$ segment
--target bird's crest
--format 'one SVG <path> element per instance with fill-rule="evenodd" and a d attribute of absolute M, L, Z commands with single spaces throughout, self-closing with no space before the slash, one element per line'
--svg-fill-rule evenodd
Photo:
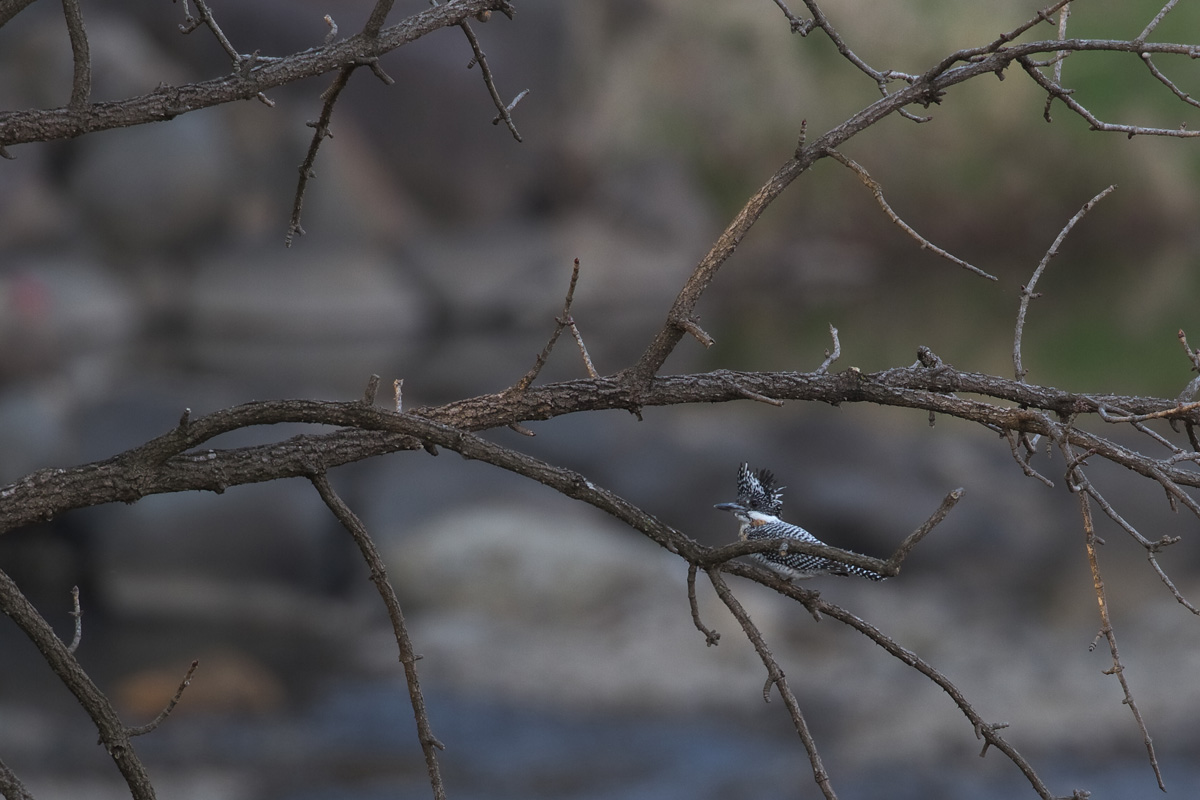
<path fill-rule="evenodd" d="M 782 509 L 782 487 L 776 487 L 773 473 L 766 469 L 752 471 L 747 463 L 743 463 L 740 468 L 738 483 L 738 502 L 748 509 L 778 517 Z"/>

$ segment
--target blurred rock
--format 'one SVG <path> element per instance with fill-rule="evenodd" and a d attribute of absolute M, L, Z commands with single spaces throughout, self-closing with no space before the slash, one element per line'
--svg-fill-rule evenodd
<path fill-rule="evenodd" d="M 430 323 L 427 302 L 419 288 L 380 250 L 339 242 L 337 246 L 308 246 L 287 250 L 280 246 L 255 250 L 231 249 L 201 263 L 184 303 L 191 357 L 205 368 L 267 376 L 298 376 L 327 384 L 345 381 L 357 386 L 416 343 Z"/>

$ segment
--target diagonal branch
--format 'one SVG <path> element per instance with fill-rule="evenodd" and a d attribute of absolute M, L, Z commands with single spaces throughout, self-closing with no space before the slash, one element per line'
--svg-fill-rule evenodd
<path fill-rule="evenodd" d="M 882 188 L 861 165 L 837 151 L 830 149 L 827 154 L 857 174 L 860 179 L 871 191 L 880 206 L 889 219 L 918 243 L 922 249 L 927 249 L 939 256 L 955 264 L 990 280 L 997 281 L 996 277 L 953 255 L 929 241 L 909 225 L 893 210 L 884 197 Z"/>
<path fill-rule="evenodd" d="M 809 757 L 814 779 L 827 800 L 836 800 L 836 795 L 796 698 L 786 680 L 785 675 L 772 654 L 765 640 L 745 609 L 733 594 L 716 567 L 708 567 L 706 571 L 718 596 L 738 621 L 748 639 L 754 647 L 769 675 L 763 691 L 764 700 L 769 701 L 770 688 L 774 686 L 783 700 L 798 734 Z"/>
<path fill-rule="evenodd" d="M 12 619 L 39 650 L 46 662 L 63 683 L 76 697 L 99 731 L 100 741 L 121 772 L 135 800 L 154 800 L 155 793 L 145 768 L 134 750 L 129 731 L 122 722 L 108 699 L 99 689 L 51 627 L 5 572 L 0 571 L 0 612 Z"/>
<path fill-rule="evenodd" d="M 1057 255 L 1059 249 L 1066 237 L 1077 223 L 1099 202 L 1115 190 L 1116 185 L 1111 185 L 1086 203 L 1067 223 L 1061 230 L 1035 269 L 1030 281 L 1021 290 L 1021 301 L 1018 309 L 1013 348 L 1013 359 L 1015 376 L 1018 381 L 1023 381 L 1028 371 L 1023 367 L 1021 352 L 1022 338 L 1029 301 L 1041 295 L 1034 293 L 1035 286 L 1051 260 Z"/>
<path fill-rule="evenodd" d="M 433 734 L 416 670 L 416 661 L 421 657 L 415 654 L 398 599 L 388 579 L 382 558 L 364 525 L 331 486 L 324 471 L 318 468 L 308 476 L 324 502 L 355 540 L 369 568 L 371 577 L 387 609 L 399 649 L 417 729 L 419 742 L 424 754 L 428 774 L 435 800 L 445 800 L 446 794 L 441 777 L 436 751 L 446 748 Z"/>
<path fill-rule="evenodd" d="M 1100 572 L 1096 550 L 1097 539 L 1092 518 L 1089 493 L 1082 489 L 1087 480 L 1082 473 L 1081 464 L 1068 443 L 1059 441 L 1060 448 L 1070 467 L 1069 480 L 1076 488 L 1085 537 L 1085 547 L 1092 577 L 1101 620 L 1100 634 L 1108 641 L 1113 666 L 1104 673 L 1116 675 L 1124 695 L 1123 703 L 1129 707 L 1143 738 L 1151 766 L 1161 790 L 1166 791 L 1153 743 L 1125 676 L 1117 645 L 1115 634 L 1111 621 L 1104 583 Z"/>

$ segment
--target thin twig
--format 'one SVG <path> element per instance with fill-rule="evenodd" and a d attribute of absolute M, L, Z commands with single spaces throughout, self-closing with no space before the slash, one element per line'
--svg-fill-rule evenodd
<path fill-rule="evenodd" d="M 585 369 L 591 379 L 598 379 L 601 377 L 595 368 L 582 337 L 580 330 L 572 317 L 567 317 L 567 327 L 571 332 L 579 350 L 584 363 Z"/>
<path fill-rule="evenodd" d="M 700 617 L 699 607 L 696 592 L 695 582 L 698 566 L 694 563 L 688 563 L 687 590 L 692 619 L 697 629 L 705 636 L 706 646 L 716 646 L 719 642 L 720 634 L 704 625 Z"/>
<path fill-rule="evenodd" d="M 1091 495 L 1086 491 L 1078 491 L 1079 505 L 1085 537 L 1085 548 L 1091 572 L 1101 620 L 1100 632 L 1108 642 L 1113 666 L 1104 673 L 1116 675 L 1124 695 L 1124 703 L 1129 707 L 1142 734 L 1150 763 L 1161 791 L 1166 791 L 1151 737 L 1124 674 L 1124 666 L 1121 662 L 1114 630 L 1112 626 L 1104 584 L 1100 571 L 1096 549 L 1097 540 L 1090 505 Z M 1070 464 L 1077 462 L 1069 443 L 1059 441 L 1066 462 Z M 1087 480 L 1082 474 L 1080 465 L 1069 468 L 1076 474 L 1070 481 L 1077 486 L 1084 486 Z"/>
<path fill-rule="evenodd" d="M 872 178 L 865 168 L 831 147 L 826 153 L 856 173 L 862 182 L 870 189 L 881 208 L 891 221 L 899 227 L 919 244 L 922 249 L 927 249 L 946 260 L 992 281 L 997 281 L 996 277 L 935 245 L 917 232 L 909 225 L 893 210 L 884 197 L 880 184 Z"/>
<path fill-rule="evenodd" d="M 1004 434 L 1009 444 L 1014 459 L 1027 477 L 1035 478 L 1050 488 L 1054 488 L 1053 482 L 1033 468 L 1029 463 L 1029 459 L 1033 453 L 1027 452 L 1023 457 L 1019 450 L 1020 443 L 1018 433 L 1012 429 L 1005 429 Z"/>
<path fill-rule="evenodd" d="M 1069 51 L 1057 51 L 1049 63 L 1053 65 L 1055 83 L 1062 85 L 1062 71 L 1065 60 L 1070 55 Z M 1070 16 L 1070 7 L 1069 2 L 1059 10 L 1059 16 L 1057 36 L 1058 40 L 1065 40 L 1068 20 Z M 1048 95 L 1044 105 L 1043 118 L 1048 122 L 1052 122 L 1051 113 L 1051 107 L 1054 99 L 1054 95 Z"/>
<path fill-rule="evenodd" d="M 220 45 L 232 61 L 235 71 L 237 70 L 242 60 L 242 56 L 232 44 L 219 26 L 205 0 L 195 0 L 199 18 L 193 18 L 189 12 L 186 0 L 184 4 L 185 22 L 180 25 L 180 31 L 185 34 L 191 33 L 202 24 L 209 28 Z"/>
<path fill-rule="evenodd" d="M 1097 410 L 1099 417 L 1108 423 L 1138 423 L 1158 419 L 1177 419 L 1189 415 L 1195 411 L 1200 410 L 1200 402 L 1183 403 L 1177 407 L 1144 414 L 1118 416 L 1110 414 L 1103 404 Z"/>
<path fill-rule="evenodd" d="M 1093 130 L 1123 133 L 1130 139 L 1137 135 L 1143 135 L 1173 138 L 1194 138 L 1200 135 L 1200 130 L 1190 130 L 1185 127 L 1175 128 L 1162 128 L 1104 122 L 1071 96 L 1071 92 L 1042 73 L 1028 57 L 1020 56 L 1015 59 L 1018 63 L 1042 89 L 1060 100 L 1071 110 L 1087 121 Z"/>
<path fill-rule="evenodd" d="M 1163 19 L 1177 4 L 1179 0 L 1169 0 L 1154 18 L 1138 36 L 1134 41 L 1139 43 L 1144 42 L 1147 38 L 1160 23 Z"/>
<path fill-rule="evenodd" d="M 503 120 L 515 139 L 519 142 L 523 141 L 521 136 L 516 127 L 511 115 L 512 108 L 527 94 L 528 90 L 523 90 L 509 106 L 505 104 L 496 87 L 493 75 L 489 67 L 484 53 L 477 37 L 468 21 L 464 19 L 458 23 L 470 43 L 474 55 L 468 67 L 478 63 L 487 89 L 499 114 L 493 124 Z"/>
<path fill-rule="evenodd" d="M 1145 548 L 1148 561 L 1160 580 L 1167 588 L 1178 603 L 1194 614 L 1200 615 L 1200 611 L 1184 597 L 1159 563 L 1156 556 L 1164 548 L 1181 541 L 1180 537 L 1163 537 L 1156 541 L 1148 540 L 1131 524 L 1118 513 L 1089 480 L 1083 488 L 1101 508 L 1107 516 Z"/>
<path fill-rule="evenodd" d="M 918 671 L 942 689 L 966 716 L 977 736 L 995 748 L 1016 765 L 1043 800 L 1056 800 L 1043 781 L 1026 759 L 998 732 L 1004 725 L 988 723 L 974 708 L 959 688 L 943 674 L 915 653 L 902 646 L 874 626 L 846 610 L 820 598 L 819 594 L 766 573 L 762 568 L 736 562 L 729 562 L 721 566 L 722 571 L 756 580 L 801 603 L 815 615 L 824 615 L 843 623 L 863 634 L 896 659 Z"/>
<path fill-rule="evenodd" d="M 781 407 L 785 405 L 783 401 L 768 396 L 744 387 L 739 387 L 738 391 L 740 395 L 748 399 L 763 403 L 777 407 Z"/>
<path fill-rule="evenodd" d="M 948 493 L 936 511 L 917 529 L 903 540 L 898 548 L 887 561 L 882 574 L 895 575 L 899 573 L 902 563 L 915 546 L 939 524 L 943 521 L 951 509 L 955 506 L 965 493 L 965 489 L 961 487 Z"/>
<path fill-rule="evenodd" d="M 1181 89 L 1163 73 L 1157 67 L 1153 62 L 1152 57 L 1149 53 L 1143 53 L 1141 56 L 1144 63 L 1156 79 L 1165 86 L 1182 101 L 1188 104 L 1196 107 L 1200 107 L 1200 101 Z"/>
<path fill-rule="evenodd" d="M 783 0 L 773 0 L 781 10 L 789 22 L 792 33 L 797 33 L 802 36 L 806 36 L 815 24 L 813 20 L 803 20 L 793 14 Z"/>
<path fill-rule="evenodd" d="M 715 590 L 722 601 L 736 618 L 761 659 L 769 675 L 764 688 L 764 700 L 769 701 L 769 689 L 774 686 L 783 700 L 809 758 L 814 779 L 827 800 L 836 800 L 836 796 L 798 702 L 787 681 L 785 675 L 772 654 L 765 640 L 745 609 L 733 594 L 720 574 L 719 567 L 707 567 L 706 571 Z"/>
<path fill-rule="evenodd" d="M 130 737 L 148 734 L 155 730 L 172 712 L 180 700 L 183 693 L 190 684 L 192 678 L 199 664 L 199 660 L 193 660 L 188 669 L 176 692 L 170 699 L 167 704 L 154 720 L 147 724 L 142 726 L 128 728 L 127 732 Z"/>
<path fill-rule="evenodd" d="M 832 351 L 828 350 L 825 351 L 825 358 L 821 365 L 816 369 L 814 374 L 820 375 L 827 374 L 829 367 L 841 356 L 841 347 L 837 328 L 830 323 L 829 328 L 833 347 Z"/>
<path fill-rule="evenodd" d="M 1034 293 L 1034 288 L 1052 258 L 1056 256 L 1061 245 L 1074 226 L 1101 200 L 1115 190 L 1116 185 L 1111 185 L 1086 203 L 1066 224 L 1060 231 L 1051 246 L 1046 252 L 1036 268 L 1029 282 L 1021 290 L 1021 299 L 1018 310 L 1014 338 L 1013 353 L 1014 373 L 1017 381 L 1023 382 L 1028 371 L 1023 367 L 1021 351 L 1022 338 L 1029 301 L 1041 295 Z"/>
<path fill-rule="evenodd" d="M 69 613 L 74 619 L 74 636 L 67 648 L 67 653 L 74 654 L 81 642 L 82 632 L 82 613 L 80 603 L 79 587 L 77 585 L 72 588 L 71 594 L 72 598 L 73 610 Z"/>
<path fill-rule="evenodd" d="M 406 628 L 404 617 L 396 594 L 387 577 L 386 568 L 378 550 L 363 523 L 345 503 L 332 487 L 324 471 L 316 470 L 308 476 L 321 498 L 354 539 L 367 564 L 370 575 L 387 609 L 399 651 L 399 658 L 404 670 L 420 743 L 425 759 L 429 778 L 435 800 L 445 800 L 446 796 L 435 751 L 446 748 L 433 734 L 420 687 L 416 666 L 417 656 Z"/>
<path fill-rule="evenodd" d="M 507 391 L 510 393 L 522 394 L 526 392 L 546 364 L 547 360 L 564 328 L 568 326 L 575 328 L 571 313 L 573 298 L 580 272 L 580 261 L 577 257 L 573 263 L 572 271 L 561 315 L 555 321 L 555 327 L 547 343 L 535 359 L 535 363 L 525 375 Z M 590 374 L 594 376 L 594 370 L 583 346 L 581 336 L 577 340 L 584 355 L 585 364 Z M 579 335 L 576 328 L 575 333 Z"/>
<path fill-rule="evenodd" d="M 326 138 L 333 138 L 329 127 L 334 107 L 341 92 L 347 84 L 356 66 L 347 66 L 340 69 L 332 84 L 322 93 L 323 105 L 318 121 L 307 123 L 315 130 L 304 160 L 298 168 L 299 172 L 298 184 L 294 197 L 293 208 L 285 240 L 285 246 L 290 247 L 296 235 L 304 236 L 305 231 L 301 224 L 302 209 L 309 179 L 315 177 L 313 168 L 320 146 Z"/>

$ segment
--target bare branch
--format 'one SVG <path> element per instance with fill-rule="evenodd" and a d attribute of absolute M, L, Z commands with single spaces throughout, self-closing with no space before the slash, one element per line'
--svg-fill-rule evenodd
<path fill-rule="evenodd" d="M 192 678 L 199 664 L 199 660 L 193 660 L 177 690 L 157 717 L 148 724 L 127 729 L 129 737 L 144 735 L 153 731 L 166 719 L 176 706 L 181 698 L 183 693 L 190 684 Z"/>
<path fill-rule="evenodd" d="M 807 726 L 797 700 L 786 680 L 784 673 L 774 658 L 765 640 L 743 607 L 730 590 L 716 567 L 708 567 L 706 571 L 715 590 L 722 601 L 736 618 L 761 659 L 769 675 L 764 690 L 764 700 L 769 701 L 769 689 L 774 686 L 782 698 L 809 758 L 815 782 L 828 800 L 836 800 L 836 796 L 818 753 L 815 742 Z"/>
<path fill-rule="evenodd" d="M 807 36 L 816 22 L 812 20 L 804 21 L 792 13 L 783 0 L 773 0 L 782 11 L 789 22 L 792 33 L 797 33 L 803 36 Z"/>
<path fill-rule="evenodd" d="M 898 660 L 921 673 L 942 689 L 960 709 L 970 722 L 977 736 L 994 747 L 1015 764 L 1043 800 L 1055 800 L 1043 781 L 1025 758 L 998 732 L 1003 726 L 986 722 L 968 701 L 959 688 L 943 674 L 915 653 L 902 646 L 874 626 L 842 608 L 821 599 L 817 593 L 800 587 L 771 575 L 764 575 L 765 569 L 730 561 L 722 566 L 722 571 L 756 580 L 801 603 L 813 613 L 828 616 L 860 632 Z"/>
<path fill-rule="evenodd" d="M 1090 493 L 1078 490 L 1080 512 L 1084 530 L 1086 551 L 1091 572 L 1101 620 L 1100 632 L 1108 642 L 1113 666 L 1104 673 L 1116 675 L 1124 694 L 1124 702 L 1130 709 L 1143 736 L 1149 759 L 1160 789 L 1166 791 L 1151 738 L 1125 677 L 1109 612 L 1104 583 L 1100 573 L 1096 551 L 1097 538 L 1095 533 L 1090 506 Z M 1074 464 L 1068 468 L 1073 475 L 1068 479 L 1077 486 L 1085 486 L 1086 480 L 1081 471 L 1081 465 L 1077 463 L 1070 444 L 1060 441 L 1059 445 L 1068 464 Z"/>
<path fill-rule="evenodd" d="M 1045 66 L 1053 65 L 1054 71 L 1054 82 L 1061 85 L 1062 81 L 1062 71 L 1065 60 L 1071 54 L 1067 51 L 1057 51 Z M 1066 39 L 1067 24 L 1070 14 L 1070 7 L 1069 2 L 1059 10 L 1059 16 L 1057 36 L 1060 41 Z M 1044 105 L 1043 116 L 1047 122 L 1052 122 L 1051 109 L 1054 99 L 1054 95 L 1048 95 Z"/>
<path fill-rule="evenodd" d="M 459 0 L 419 12 L 369 38 L 361 34 L 279 58 L 258 57 L 247 75 L 237 70 L 223 77 L 181 86 L 163 86 L 147 94 L 115 102 L 92 103 L 78 110 L 69 107 L 0 112 L 0 145 L 49 141 L 74 137 L 91 132 L 167 120 L 182 114 L 239 100 L 255 98 L 268 90 L 350 66 L 365 64 L 375 58 L 495 5 L 497 0 Z"/>
<path fill-rule="evenodd" d="M 525 392 L 532 384 L 544 366 L 558 338 L 565 327 L 569 325 L 574 329 L 574 324 L 570 313 L 574 294 L 580 271 L 580 260 L 575 258 L 561 316 L 556 319 L 555 327 L 546 345 L 537 357 L 533 366 L 508 392 L 520 394 Z M 583 347 L 581 338 L 576 338 L 584 355 L 585 363 L 594 378 L 594 371 Z M 578 337 L 577 328 L 575 332 Z"/>
<path fill-rule="evenodd" d="M 840 341 L 837 328 L 830 324 L 829 329 L 832 341 L 833 347 L 832 351 L 828 350 L 825 351 L 825 358 L 819 367 L 815 370 L 815 374 L 822 375 L 827 374 L 829 367 L 840 357 L 841 353 Z"/>
<path fill-rule="evenodd" d="M 91 73 L 90 52 L 79 0 L 62 0 L 63 9 L 71 45 L 74 66 L 71 95 L 68 107 L 77 112 L 85 108 L 90 101 L 91 89 Z"/>
<path fill-rule="evenodd" d="M 716 646 L 719 642 L 720 634 L 704 625 L 700 618 L 698 602 L 696 594 L 695 582 L 698 566 L 694 563 L 688 563 L 687 589 L 691 613 L 694 625 L 705 637 L 707 647 Z"/>
<path fill-rule="evenodd" d="M 1169 0 L 1154 18 L 1138 36 L 1134 41 L 1139 43 L 1144 42 L 1147 38 L 1161 22 L 1166 15 L 1176 6 L 1179 0 Z"/>
<path fill-rule="evenodd" d="M 231 60 L 234 70 L 238 71 L 244 59 L 224 33 L 216 21 L 205 0 L 195 0 L 199 18 L 193 18 L 188 9 L 187 0 L 184 0 L 183 6 L 186 20 L 180 26 L 181 33 L 188 34 L 194 31 L 203 23 L 212 33 Z"/>
<path fill-rule="evenodd" d="M 881 574 L 894 575 L 898 574 L 904 560 L 917 544 L 941 522 L 964 495 L 965 489 L 960 487 L 948 493 L 937 510 L 916 530 L 904 539 L 893 555 L 888 559 Z"/>
<path fill-rule="evenodd" d="M 511 115 L 512 110 L 528 92 L 528 89 L 522 91 L 510 104 L 506 105 L 502 99 L 495 85 L 494 78 L 478 39 L 469 23 L 466 19 L 461 19 L 458 24 L 464 32 L 471 46 L 474 56 L 468 65 L 468 69 L 478 62 L 486 86 L 495 106 L 500 114 L 493 120 L 493 124 L 498 124 L 500 120 L 504 121 L 514 138 L 519 142 L 523 141 L 521 136 L 516 127 Z"/>
<path fill-rule="evenodd" d="M 1014 372 L 1016 380 L 1023 382 L 1027 372 L 1022 363 L 1021 348 L 1023 332 L 1029 301 L 1039 295 L 1034 292 L 1034 288 L 1052 258 L 1056 256 L 1061 245 L 1074 226 L 1099 202 L 1115 190 L 1116 185 L 1111 185 L 1086 203 L 1067 223 L 1060 231 L 1056 238 L 1039 263 L 1027 285 L 1022 287 L 1014 336 L 1013 354 Z"/>
<path fill-rule="evenodd" d="M 364 525 L 331 486 L 323 469 L 318 468 L 308 476 L 319 495 L 357 544 L 369 569 L 370 575 L 387 609 L 399 651 L 399 659 L 404 670 L 417 729 L 419 742 L 424 754 L 428 773 L 435 800 L 445 800 L 446 796 L 436 752 L 446 748 L 433 734 L 416 670 L 416 662 L 420 657 L 415 652 L 405 624 L 404 616 L 394 590 L 387 578 L 384 562 Z"/>
<path fill-rule="evenodd" d="M 0 612 L 12 619 L 41 652 L 46 662 L 64 684 L 75 696 L 96 725 L 103 745 L 121 772 L 135 800 L 154 800 L 155 794 L 144 766 L 136 754 L 129 733 L 110 703 L 46 621 L 27 599 L 8 575 L 0 569 Z"/>
<path fill-rule="evenodd" d="M 1029 76 L 1051 96 L 1059 99 L 1071 110 L 1086 120 L 1093 130 L 1125 133 L 1130 139 L 1137 135 L 1145 135 L 1180 138 L 1192 138 L 1200 136 L 1200 130 L 1190 130 L 1185 127 L 1173 129 L 1149 127 L 1105 122 L 1100 120 L 1091 112 L 1071 96 L 1071 92 L 1046 76 L 1026 57 L 1015 58 Z M 1145 59 L 1150 54 L 1142 52 L 1141 56 Z"/>
<path fill-rule="evenodd" d="M 82 632 L 82 614 L 79 597 L 79 587 L 75 586 L 71 589 L 73 609 L 70 615 L 74 618 L 74 636 L 67 648 L 67 652 L 73 655 L 81 642 Z"/>
<path fill-rule="evenodd" d="M 953 255 L 928 241 L 897 215 L 883 196 L 882 188 L 861 165 L 837 151 L 831 149 L 826 153 L 856 173 L 860 179 L 872 192 L 878 203 L 889 219 L 918 243 L 923 250 L 927 249 L 939 256 L 955 264 L 990 280 L 995 281 L 996 277 Z"/>

